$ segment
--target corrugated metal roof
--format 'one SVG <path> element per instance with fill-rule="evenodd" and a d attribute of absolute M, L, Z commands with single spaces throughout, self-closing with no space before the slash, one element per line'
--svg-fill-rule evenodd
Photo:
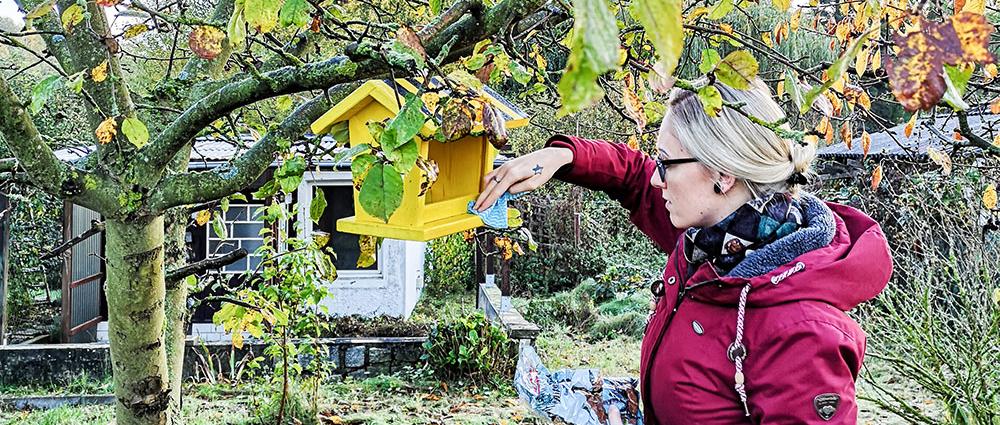
<path fill-rule="evenodd" d="M 193 167 L 200 163 L 214 163 L 227 162 L 247 150 L 255 143 L 255 139 L 247 134 L 238 141 L 209 136 L 205 136 L 196 138 L 193 147 L 190 160 Z M 85 156 L 94 150 L 94 146 L 69 148 L 54 151 L 57 158 L 66 161 L 75 161 Z M 319 149 L 324 151 L 334 147 L 336 142 L 330 135 L 323 135 Z M 300 143 L 294 148 L 299 151 L 305 152 L 306 148 Z M 304 140 L 313 140 L 315 135 L 306 135 Z M 332 160 L 332 156 L 326 155 L 321 160 Z"/>
<path fill-rule="evenodd" d="M 906 137 L 904 133 L 905 124 L 901 124 L 891 128 L 887 131 L 870 134 L 871 138 L 871 145 L 868 156 L 925 156 L 929 147 L 940 150 L 951 149 L 953 141 L 952 136 L 955 130 L 959 125 L 957 117 L 953 114 L 947 114 L 925 119 L 918 119 L 914 129 L 910 137 Z M 852 149 L 848 149 L 846 143 L 839 143 L 820 148 L 817 152 L 820 157 L 859 157 L 863 155 L 863 150 L 860 136 L 852 141 Z M 984 134 L 987 125 L 996 121 L 1000 116 L 988 113 L 969 112 L 968 122 L 971 129 L 977 134 Z"/>

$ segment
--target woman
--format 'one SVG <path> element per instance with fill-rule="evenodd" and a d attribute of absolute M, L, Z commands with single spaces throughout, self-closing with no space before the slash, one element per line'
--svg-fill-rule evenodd
<path fill-rule="evenodd" d="M 656 160 L 620 144 L 557 135 L 543 149 L 512 160 L 487 175 L 475 209 L 483 210 L 507 190 L 512 193 L 533 190 L 552 178 L 606 192 L 630 211 L 630 220 L 669 255 L 662 279 L 650 287 L 656 301 L 641 345 L 640 384 L 647 424 L 857 423 L 855 384 L 865 350 L 865 333 L 844 312 L 876 296 L 888 282 L 893 267 L 886 241 L 877 222 L 853 208 L 823 201 L 799 190 L 810 171 L 816 148 L 782 138 L 726 106 L 715 118 L 707 116 L 696 94 L 674 88 L 656 141 Z M 744 105 L 742 111 L 772 123 L 785 116 L 759 78 L 745 91 L 714 83 L 727 103 Z"/>

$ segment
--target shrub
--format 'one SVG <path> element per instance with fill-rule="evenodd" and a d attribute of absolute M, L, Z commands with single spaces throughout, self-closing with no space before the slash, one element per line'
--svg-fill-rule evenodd
<path fill-rule="evenodd" d="M 648 314 L 635 311 L 629 311 L 621 314 L 607 317 L 602 317 L 592 325 L 588 334 L 592 340 L 603 340 L 612 339 L 617 336 L 626 336 L 634 338 L 641 338 L 645 332 Z"/>
<path fill-rule="evenodd" d="M 480 311 L 464 318 L 439 324 L 433 329 L 430 337 L 422 347 L 427 351 L 422 357 L 439 376 L 448 380 L 468 379 L 478 384 L 494 384 L 512 378 L 517 354 L 516 343 L 510 340 L 503 330 L 489 321 Z"/>
<path fill-rule="evenodd" d="M 616 316 L 631 312 L 648 313 L 650 298 L 647 294 L 638 293 L 634 294 L 601 304 L 598 308 L 599 313 L 603 316 Z"/>
<path fill-rule="evenodd" d="M 427 244 L 424 272 L 425 289 L 432 294 L 438 294 L 460 292 L 466 290 L 473 289 L 473 244 L 466 242 L 461 234 L 454 234 L 445 237 L 433 240 Z"/>
<path fill-rule="evenodd" d="M 557 293 L 549 297 L 530 299 L 525 307 L 524 314 L 526 319 L 535 323 L 544 328 L 562 324 L 573 328 L 579 331 L 585 331 L 598 319 L 598 311 L 594 304 L 592 295 L 594 288 L 593 280 L 583 282 L 572 290 Z"/>

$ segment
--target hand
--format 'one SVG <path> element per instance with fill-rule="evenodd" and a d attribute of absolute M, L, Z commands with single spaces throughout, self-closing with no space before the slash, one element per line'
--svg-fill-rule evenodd
<path fill-rule="evenodd" d="M 571 150 L 566 148 L 548 147 L 511 160 L 486 175 L 483 180 L 483 190 L 474 204 L 474 210 L 482 211 L 493 205 L 502 194 L 508 191 L 513 194 L 533 190 L 550 180 L 556 171 L 564 165 L 572 162 L 573 154 Z"/>

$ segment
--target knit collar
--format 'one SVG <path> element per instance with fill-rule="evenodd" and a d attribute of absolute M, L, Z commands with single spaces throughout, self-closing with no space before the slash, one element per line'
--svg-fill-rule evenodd
<path fill-rule="evenodd" d="M 686 231 L 685 259 L 694 266 L 707 262 L 713 266 L 719 275 L 726 275 L 731 271 L 748 255 L 774 241 L 795 232 L 803 225 L 803 213 L 798 199 L 787 193 L 776 193 L 751 200 L 713 226 L 698 228 L 691 228 Z"/>

